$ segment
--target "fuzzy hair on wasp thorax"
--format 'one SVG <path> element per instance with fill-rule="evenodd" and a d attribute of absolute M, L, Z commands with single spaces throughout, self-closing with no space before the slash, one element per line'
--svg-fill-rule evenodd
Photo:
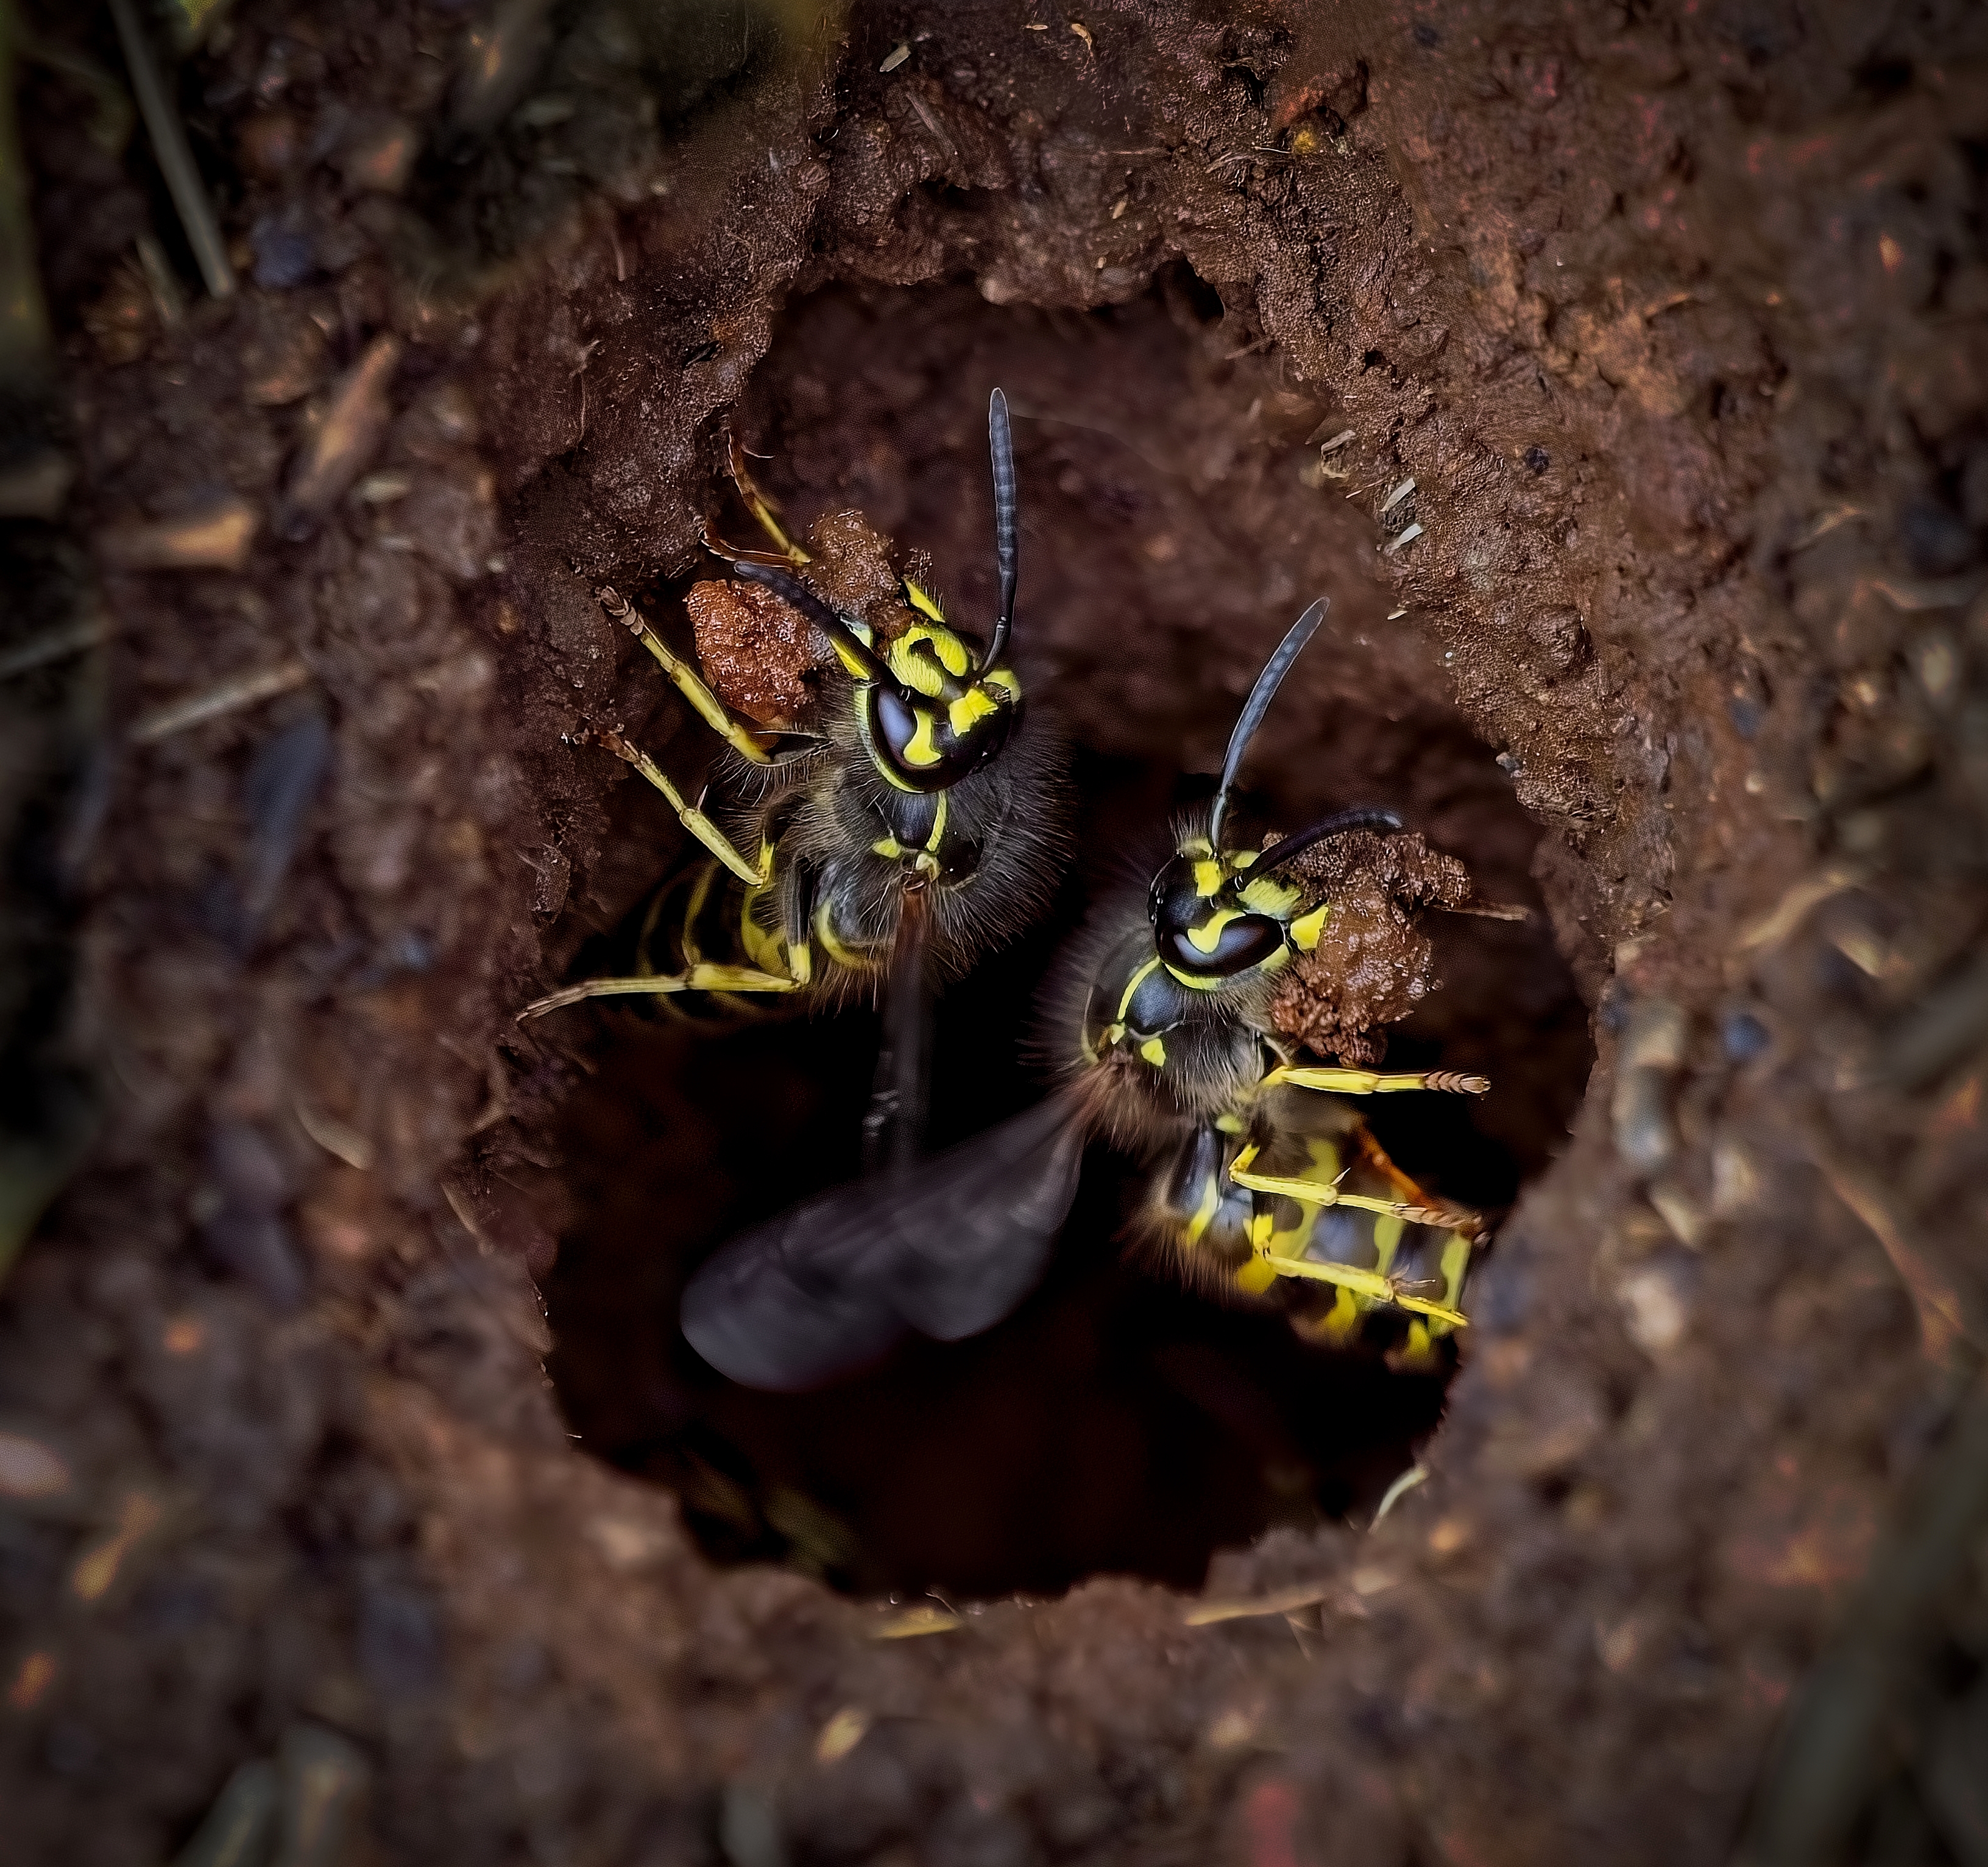
<path fill-rule="evenodd" d="M 727 437 L 730 478 L 769 548 L 736 551 L 708 526 L 708 542 L 728 574 L 694 586 L 685 599 L 698 649 L 695 662 L 671 649 L 651 624 L 610 588 L 598 593 L 607 613 L 629 628 L 727 749 L 718 775 L 721 803 L 708 812 L 617 731 L 596 735 L 661 791 L 708 855 L 688 883 L 674 876 L 645 917 L 633 974 L 582 981 L 528 1006 L 528 1017 L 590 997 L 695 995 L 728 1012 L 760 997 L 819 1003 L 875 994 L 899 969 L 909 939 L 916 974 L 953 977 L 1042 910 L 1060 873 L 1064 846 L 1063 751 L 1058 734 L 1024 699 L 1006 653 L 1017 589 L 1017 498 L 1006 403 L 997 389 L 989 407 L 999 603 L 984 643 L 948 623 L 922 560 L 896 563 L 891 547 L 856 512 L 830 514 L 796 544 L 750 475 L 742 448 Z"/>

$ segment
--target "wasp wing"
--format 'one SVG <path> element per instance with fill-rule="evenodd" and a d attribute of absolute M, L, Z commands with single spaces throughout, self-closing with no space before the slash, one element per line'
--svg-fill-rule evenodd
<path fill-rule="evenodd" d="M 827 1385 L 868 1365 L 913 1330 L 948 1342 L 990 1329 L 1016 1308 L 1039 1280 L 1077 1189 L 1084 1137 L 1069 1101 L 1057 1096 L 950 1151 L 894 1177 L 856 1183 L 820 1195 L 727 1243 L 689 1281 L 680 1314 L 684 1335 L 708 1362 L 741 1385 L 774 1392 L 801 1392 Z"/>
<path fill-rule="evenodd" d="M 862 1123 L 862 1166 L 866 1177 L 884 1174 L 898 1179 L 915 1166 L 921 1152 L 927 1114 L 932 998 L 925 973 L 929 917 L 924 889 L 905 890 L 885 985 L 881 1044 L 869 1105 Z"/>

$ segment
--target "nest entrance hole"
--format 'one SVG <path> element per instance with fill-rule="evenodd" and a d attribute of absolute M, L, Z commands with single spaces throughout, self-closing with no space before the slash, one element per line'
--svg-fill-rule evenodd
<path fill-rule="evenodd" d="M 1209 291 L 1173 276 L 1133 304 L 1090 316 L 991 308 L 966 289 L 820 292 L 792 310 L 733 420 L 795 529 L 845 505 L 935 560 L 948 609 L 970 625 L 992 613 L 994 586 L 984 421 L 987 390 L 1002 384 L 1014 407 L 1023 503 L 1023 596 L 1016 648 L 1025 682 L 1055 707 L 1076 744 L 1078 853 L 1052 914 L 940 999 L 935 1035 L 931 1144 L 976 1133 L 1043 1092 L 1024 1052 L 1057 947 L 1093 900 L 1161 848 L 1169 811 L 1206 789 L 1229 724 L 1261 659 L 1310 596 L 1330 591 L 1334 613 L 1262 734 L 1249 775 L 1266 818 L 1290 825 L 1336 803 L 1385 802 L 1471 867 L 1486 897 L 1534 905 L 1523 926 L 1436 917 L 1442 990 L 1394 1035 L 1390 1065 L 1483 1069 L 1496 1086 L 1483 1106 L 1432 1097 L 1389 1099 L 1371 1111 L 1383 1144 L 1432 1190 L 1492 1210 L 1507 1204 L 1561 1141 L 1592 1060 L 1586 1018 L 1526 874 L 1536 835 L 1492 755 L 1450 707 L 1432 655 L 1388 615 L 1370 529 L 1317 474 L 1307 438 L 1331 408 L 1329 396 L 1290 387 L 1273 356 L 1234 356 Z M 720 1036 L 591 1010 L 590 1075 L 563 1107 L 556 1138 L 567 1222 L 547 1295 L 558 1342 L 551 1369 L 572 1429 L 594 1454 L 674 1489 L 691 1528 L 717 1561 L 786 1560 L 860 1593 L 938 1587 L 972 1595 L 1053 1592 L 1100 1571 L 1198 1586 L 1211 1555 L 1268 1528 L 1370 1511 L 1441 1419 L 1442 1383 L 1302 1347 L 1277 1316 L 1219 1307 L 1122 1258 L 1134 1170 L 1097 1147 L 1045 1285 L 1007 1324 L 962 1345 L 911 1345 L 877 1372 L 826 1394 L 793 1399 L 747 1393 L 705 1369 L 675 1332 L 677 1297 L 698 1262 L 739 1230 L 853 1173 L 877 1025 L 867 1012 L 761 1025 Z M 667 848 L 671 825 L 644 816 L 637 829 Z"/>

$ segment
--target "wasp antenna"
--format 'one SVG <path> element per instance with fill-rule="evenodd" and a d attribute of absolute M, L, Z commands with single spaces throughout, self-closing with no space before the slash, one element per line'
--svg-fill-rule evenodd
<path fill-rule="evenodd" d="M 995 510 L 996 551 L 999 581 L 999 604 L 993 630 L 983 662 L 983 670 L 996 667 L 1004 652 L 1012 625 L 1018 580 L 1018 498 L 1007 400 L 1002 390 L 996 387 L 989 399 L 989 429 Z"/>
<path fill-rule="evenodd" d="M 1265 873 L 1298 855 L 1314 844 L 1338 835 L 1356 830 L 1395 832 L 1402 829 L 1402 820 L 1394 811 L 1381 807 L 1354 807 L 1340 811 L 1306 828 L 1285 837 L 1264 851 L 1252 866 L 1251 873 Z"/>
<path fill-rule="evenodd" d="M 1290 665 L 1320 626 L 1329 607 L 1329 599 L 1322 597 L 1314 603 L 1294 623 L 1260 673 L 1232 731 L 1209 820 L 1209 843 L 1219 852 L 1221 848 L 1221 834 L 1230 794 L 1246 750 Z"/>
<path fill-rule="evenodd" d="M 860 668 L 864 678 L 902 692 L 881 660 L 827 604 L 786 572 L 742 556 L 726 559 L 732 574 L 763 586 L 810 619 Z"/>

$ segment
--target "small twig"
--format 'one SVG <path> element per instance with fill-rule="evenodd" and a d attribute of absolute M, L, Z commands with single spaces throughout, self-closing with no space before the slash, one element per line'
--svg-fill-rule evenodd
<path fill-rule="evenodd" d="M 103 641 L 106 633 L 100 617 L 92 617 L 56 627 L 0 653 L 0 680 L 11 679 L 45 665 L 84 651 Z"/>
<path fill-rule="evenodd" d="M 289 692 L 307 683 L 311 672 L 302 659 L 293 658 L 276 667 L 235 676 L 202 694 L 167 704 L 141 716 L 131 729 L 130 736 L 135 744 L 152 744 L 198 724 Z"/>
<path fill-rule="evenodd" d="M 209 292 L 218 299 L 232 296 L 235 289 L 232 272 L 211 205 L 181 124 L 168 98 L 131 0 L 111 0 L 111 8 L 133 84 L 154 152 Z"/>
<path fill-rule="evenodd" d="M 1262 350 L 1270 346 L 1275 340 L 1272 336 L 1266 335 L 1239 349 L 1225 355 L 1222 360 L 1232 361 Z"/>
<path fill-rule="evenodd" d="M 1390 1485 L 1384 1495 L 1369 1528 L 1370 1532 L 1377 1527 L 1404 1495 L 1425 1481 L 1430 1474 L 1427 1467 L 1418 1464 L 1399 1474 Z"/>

